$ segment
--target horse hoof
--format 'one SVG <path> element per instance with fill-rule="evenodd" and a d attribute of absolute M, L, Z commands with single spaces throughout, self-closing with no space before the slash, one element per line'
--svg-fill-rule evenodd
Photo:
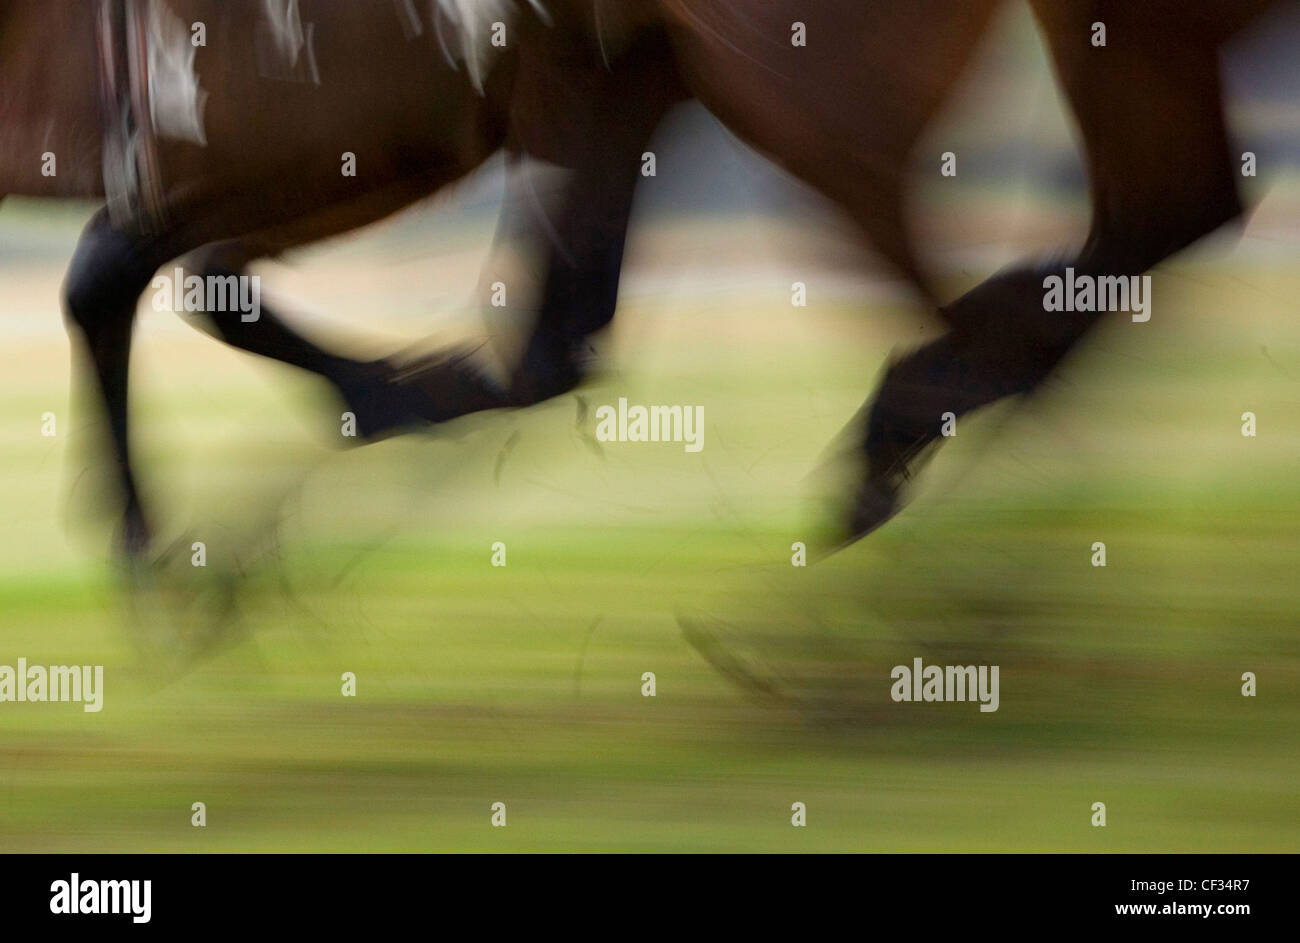
<path fill-rule="evenodd" d="M 848 533 L 840 548 L 847 546 L 866 536 L 886 523 L 901 511 L 903 505 L 898 490 L 872 479 L 867 479 L 856 494 L 850 513 L 847 527 Z"/>

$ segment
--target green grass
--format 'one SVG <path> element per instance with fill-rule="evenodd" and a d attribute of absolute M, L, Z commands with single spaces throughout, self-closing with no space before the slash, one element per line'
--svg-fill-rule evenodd
<path fill-rule="evenodd" d="M 79 448 L 85 427 L 67 407 L 65 352 L 57 339 L 13 343 L 0 353 L 0 432 L 6 444 L 0 503 L 0 662 L 105 664 L 105 710 L 90 715 L 74 705 L 0 704 L 0 849 L 11 851 L 561 850 L 566 851 L 1296 851 L 1300 712 L 1295 462 L 1296 282 L 1233 259 L 1177 269 L 1150 325 L 1111 324 L 1034 405 L 963 422 L 908 513 L 860 546 L 805 570 L 788 566 L 792 541 L 814 539 L 825 521 L 815 459 L 864 397 L 905 313 L 883 322 L 836 303 L 792 313 L 781 292 L 699 300 L 649 295 L 628 302 L 609 353 L 613 371 L 582 393 L 592 405 L 617 399 L 705 405 L 706 449 L 696 456 L 670 445 L 592 447 L 576 428 L 573 396 L 530 411 L 346 452 L 328 447 L 335 409 L 300 381 L 146 317 L 138 382 L 142 467 L 176 555 L 130 594 L 101 553 L 106 534 L 81 516 L 96 490 Z M 681 635 L 678 609 L 723 617 L 782 672 L 797 704 L 761 704 L 717 675 Z M 982 715 L 973 704 L 892 704 L 888 669 L 918 655 L 930 663 L 1000 664 L 1001 710 Z M 183 664 L 176 640 L 215 633 L 219 648 Z M 56 409 L 66 435 L 42 440 L 38 415 Z M 1272 286 L 1244 310 L 1234 305 L 1241 282 Z M 1260 415 L 1260 437 L 1243 440 L 1238 416 L 1248 408 Z M 208 543 L 209 567 L 188 566 L 190 541 Z M 1107 542 L 1108 567 L 1089 566 L 1092 541 Z M 490 827 L 490 805 L 507 803 L 509 827 Z M 1241 697 L 1240 674 L 1257 672 L 1259 696 Z M 808 828 L 790 827 L 792 802 L 807 803 Z M 508 566 L 490 567 L 491 543 L 507 543 Z M 342 672 L 357 673 L 358 697 L 340 696 Z M 1107 803 L 1108 827 L 1089 826 L 1094 801 Z M 207 803 L 207 828 L 190 827 L 193 802 Z M 640 696 L 645 671 L 657 674 L 657 697 Z"/>

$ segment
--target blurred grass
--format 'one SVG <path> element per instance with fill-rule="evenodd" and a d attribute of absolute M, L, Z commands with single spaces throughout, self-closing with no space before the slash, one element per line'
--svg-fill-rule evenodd
<path fill-rule="evenodd" d="M 806 570 L 788 566 L 792 541 L 813 539 L 821 523 L 816 458 L 865 397 L 889 348 L 917 336 L 910 312 L 887 296 L 852 305 L 810 276 L 810 309 L 789 308 L 788 234 L 776 227 L 722 253 L 708 231 L 642 236 L 642 289 L 626 299 L 607 351 L 609 371 L 581 393 L 590 406 L 616 400 L 705 405 L 705 449 L 591 443 L 576 427 L 576 397 L 347 452 L 329 448 L 337 410 L 303 379 L 232 354 L 165 315 L 144 314 L 136 385 L 142 469 L 178 555 L 131 596 L 99 555 L 105 535 L 80 517 L 95 493 L 82 412 L 68 412 L 66 345 L 57 333 L 55 264 L 5 276 L 49 330 L 33 330 L 0 348 L 0 531 L 0 663 L 105 664 L 105 710 L 88 715 L 74 705 L 0 705 L 0 849 L 14 851 L 458 850 L 761 851 L 1296 851 L 1300 670 L 1295 401 L 1300 372 L 1299 275 L 1243 247 L 1194 257 L 1157 275 L 1155 316 L 1149 324 L 1110 323 L 1030 406 L 963 422 L 910 510 L 866 543 Z M 682 638 L 674 613 L 695 606 L 774 637 L 794 671 L 831 694 L 813 710 L 758 704 L 717 676 Z M 379 283 L 405 287 L 402 310 L 426 310 L 436 262 L 367 257 L 364 241 L 341 263 L 327 252 L 304 260 L 297 281 L 345 310 Z M 973 704 L 892 705 L 887 671 L 919 655 L 928 663 L 1001 664 L 1001 710 L 982 715 Z M 183 671 L 134 647 L 146 629 L 190 630 L 222 611 L 226 645 Z M 745 288 L 707 293 L 671 275 L 692 244 L 753 274 Z M 356 331 L 422 332 L 371 307 Z M 208 542 L 209 567 L 188 567 L 189 542 Z M 40 413 L 58 412 L 61 436 L 40 438 Z M 494 801 L 508 803 L 509 828 L 489 827 Z M 1089 566 L 1092 541 L 1107 542 L 1108 567 Z M 808 804 L 808 828 L 790 828 L 793 801 Z M 1243 410 L 1259 416 L 1258 438 L 1239 435 Z M 1107 803 L 1109 827 L 1089 826 L 1092 802 Z M 358 697 L 340 697 L 341 672 L 357 673 Z M 189 826 L 192 802 L 207 803 L 207 829 Z M 1242 698 L 1239 678 L 1257 672 L 1259 697 Z M 488 565 L 495 540 L 508 544 L 508 566 Z M 658 697 L 640 696 L 644 671 L 657 673 Z"/>

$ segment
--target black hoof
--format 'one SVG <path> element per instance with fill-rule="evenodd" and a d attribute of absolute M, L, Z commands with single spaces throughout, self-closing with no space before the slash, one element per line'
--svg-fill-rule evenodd
<path fill-rule="evenodd" d="M 899 489 L 873 479 L 867 479 L 858 490 L 849 513 L 847 524 L 847 535 L 842 546 L 847 546 L 866 536 L 889 521 L 901 510 L 903 505 L 900 495 Z"/>

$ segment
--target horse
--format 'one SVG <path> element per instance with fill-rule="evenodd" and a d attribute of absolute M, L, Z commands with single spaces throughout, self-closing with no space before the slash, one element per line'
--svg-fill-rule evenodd
<path fill-rule="evenodd" d="M 80 236 L 63 288 L 66 322 L 85 353 L 105 412 L 123 501 L 118 546 L 130 558 L 147 550 L 152 533 L 131 460 L 127 391 L 132 329 L 137 301 L 161 266 L 181 258 L 205 280 L 237 278 L 250 261 L 379 220 L 466 175 L 499 149 L 542 154 L 571 169 L 575 179 L 559 231 L 549 225 L 545 236 L 565 271 L 550 281 L 550 297 L 569 306 L 564 323 L 589 295 L 612 304 L 634 174 L 607 159 L 650 133 L 631 120 L 593 132 L 592 120 L 628 98 L 655 101 L 667 92 L 654 43 L 630 39 L 612 56 L 579 55 L 565 28 L 535 2 L 449 0 L 379 7 L 336 0 L 105 0 L 93 5 L 70 0 L 8 0 L 0 6 L 0 120 L 7 132 L 0 194 L 107 199 Z M 205 310 L 220 337 L 239 348 L 309 370 L 329 381 L 353 413 L 362 436 L 373 439 L 415 422 L 432 422 L 510 402 L 507 394 L 462 356 L 436 358 L 435 365 L 356 360 L 315 344 L 266 307 L 253 319 L 229 308 Z M 544 88 L 575 88 L 563 116 Z M 486 34 L 497 26 L 513 31 L 497 54 Z M 64 55 L 45 55 L 44 37 L 60 35 Z M 56 157 L 56 174 L 40 173 L 42 154 Z"/>
<path fill-rule="evenodd" d="M 945 415 L 960 417 L 1004 399 L 1032 394 L 1105 315 L 1105 311 L 1048 311 L 1043 299 L 1046 279 L 1073 274 L 1098 278 L 1134 277 L 1245 215 L 1236 177 L 1236 155 L 1226 125 L 1218 56 L 1225 45 L 1275 4 L 1275 0 L 1156 0 L 1138 5 L 1116 0 L 1029 0 L 1077 130 L 1089 182 L 1091 221 L 1086 241 L 1074 255 L 1018 265 L 996 274 L 950 303 L 940 305 L 907 231 L 905 166 L 922 134 L 957 81 L 1000 3 L 896 0 L 867 4 L 845 1 L 740 3 L 717 0 L 660 0 L 635 28 L 664 30 L 683 91 L 700 101 L 733 132 L 846 211 L 875 250 L 915 287 L 919 302 L 936 309 L 948 328 L 941 337 L 894 360 L 851 427 L 860 482 L 831 550 L 853 543 L 893 517 L 904 505 L 908 484 L 940 441 Z M 520 375 L 554 377 L 553 364 L 613 314 L 607 296 L 593 317 L 554 323 L 563 305 L 547 305 Z M 594 22 L 576 22 L 574 30 L 593 29 L 597 44 L 610 29 L 608 11 L 627 7 L 596 0 Z M 562 383 L 540 390 L 550 395 L 572 385 Z"/>
<path fill-rule="evenodd" d="M 1047 279 L 1081 275 L 1099 279 L 1136 276 L 1246 214 L 1237 185 L 1237 159 L 1226 125 L 1219 57 L 1225 45 L 1274 5 L 1276 0 L 1152 0 L 1138 5 L 1119 0 L 1029 0 L 1034 15 L 1077 129 L 1089 184 L 1091 223 L 1084 245 L 1071 256 L 1017 265 L 994 275 L 950 303 L 940 305 L 907 231 L 905 166 L 921 135 L 959 78 L 998 5 L 996 1 L 907 0 L 743 3 L 714 0 L 660 0 L 655 21 L 667 32 L 683 85 L 737 135 L 845 210 L 874 249 L 915 287 L 920 303 L 936 309 L 948 329 L 937 339 L 894 360 L 851 427 L 860 482 L 832 550 L 861 539 L 898 513 L 923 460 L 939 445 L 945 416 L 960 417 L 1004 399 L 1032 394 L 1103 318 L 1105 311 L 1048 311 L 1043 297 Z"/>
<path fill-rule="evenodd" d="M 131 553 L 148 546 L 149 529 L 130 467 L 125 382 L 134 303 L 157 267 L 197 249 L 197 270 L 228 276 L 255 258 L 371 222 L 459 178 L 501 147 L 560 164 L 573 172 L 556 223 L 546 227 L 547 271 L 537 323 L 504 391 L 457 356 L 431 363 L 413 383 L 388 361 L 362 363 L 318 348 L 266 311 L 256 324 L 209 311 L 228 343 L 315 371 L 332 382 L 374 436 L 414 419 L 439 421 L 481 409 L 525 405 L 569 391 L 582 381 L 584 340 L 612 319 L 638 157 L 668 108 L 685 98 L 697 98 L 735 134 L 842 207 L 872 245 L 949 324 L 946 335 L 892 363 L 860 419 L 861 486 L 845 525 L 844 542 L 861 537 L 897 513 L 921 455 L 937 442 L 941 414 L 963 415 L 1006 397 L 1031 393 L 1094 326 L 1098 313 L 1044 311 L 1043 277 L 1069 269 L 1096 276 L 1138 274 L 1242 214 L 1224 118 L 1216 54 L 1225 42 L 1271 4 L 1266 0 L 1157 0 L 1139 7 L 1114 0 L 1031 0 L 1079 131 L 1090 180 L 1093 225 L 1077 256 L 1001 272 L 950 304 L 941 305 L 907 232 L 905 166 L 917 142 L 960 77 L 1000 0 L 825 0 L 814 7 L 792 0 L 547 1 L 435 0 L 423 8 L 398 0 L 392 11 L 329 0 L 238 0 L 126 0 L 138 50 L 168 24 L 218 23 L 222 37 L 191 64 L 191 78 L 207 92 L 206 114 L 156 115 L 146 76 L 95 110 L 93 62 L 110 61 L 108 88 L 119 63 L 96 50 L 98 29 L 81 4 L 11 0 L 0 7 L 0 61 L 9 88 L 0 119 L 21 131 L 10 153 L 29 157 L 7 191 L 101 197 L 115 178 L 137 183 L 90 222 L 74 256 L 64 294 L 68 318 L 90 353 L 105 403 L 124 494 L 124 546 Z M 482 27 L 507 7 L 517 14 L 508 51 L 484 64 Z M 53 25 L 69 38 L 69 56 L 56 65 L 37 53 L 31 37 Z M 71 175 L 37 179 L 35 153 L 53 148 L 73 154 Z M 249 70 L 250 48 L 277 60 L 273 78 Z M 337 160 L 352 152 L 365 175 L 341 176 Z M 276 15 L 260 45 L 253 29 L 267 10 Z M 113 145 L 124 115 L 135 145 Z M 108 172 L 122 153 L 134 155 L 134 167 Z M 1105 47 L 1090 42 L 1100 21 L 1108 29 Z M 1176 141 L 1179 173 L 1166 175 Z"/>

